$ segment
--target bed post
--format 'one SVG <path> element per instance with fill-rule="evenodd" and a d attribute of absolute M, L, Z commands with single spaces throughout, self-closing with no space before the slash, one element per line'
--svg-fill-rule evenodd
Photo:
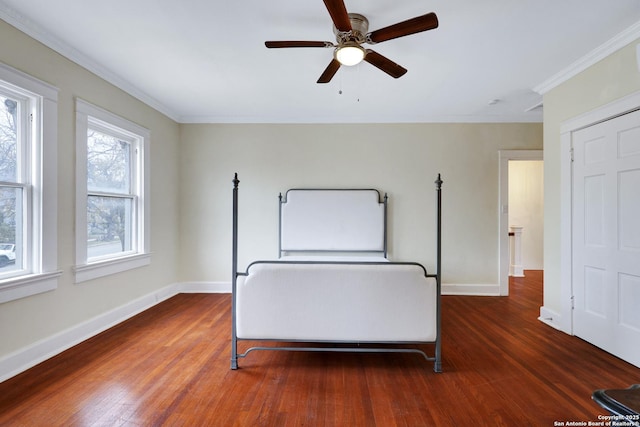
<path fill-rule="evenodd" d="M 278 228 L 279 232 L 278 241 L 278 258 L 282 258 L 282 208 L 283 198 L 282 193 L 279 193 L 279 211 Z"/>
<path fill-rule="evenodd" d="M 233 370 L 238 369 L 237 338 L 236 329 L 236 291 L 237 279 L 238 235 L 238 186 L 239 182 L 237 173 L 236 172 L 233 181 L 234 186 L 233 191 L 232 240 L 232 335 L 231 340 L 232 346 L 231 369 Z"/>
<path fill-rule="evenodd" d="M 384 198 L 384 231 L 383 229 L 384 237 L 384 244 L 383 242 L 384 248 L 384 257 L 386 260 L 387 256 L 387 219 L 388 221 L 387 213 L 388 201 L 388 197 L 387 193 L 385 193 Z"/>
<path fill-rule="evenodd" d="M 437 315 L 437 338 L 435 346 L 435 355 L 434 372 L 442 372 L 441 357 L 441 253 L 442 239 L 441 218 L 442 214 L 441 203 L 441 188 L 443 182 L 439 173 L 435 182 L 437 195 L 437 256 L 436 265 L 437 301 L 436 305 Z"/>

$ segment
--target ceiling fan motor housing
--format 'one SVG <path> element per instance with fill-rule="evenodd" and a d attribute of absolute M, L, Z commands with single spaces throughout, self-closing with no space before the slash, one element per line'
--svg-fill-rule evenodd
<path fill-rule="evenodd" d="M 343 32 L 339 31 L 334 25 L 333 29 L 338 45 L 342 45 L 348 42 L 354 42 L 358 44 L 365 43 L 369 25 L 369 22 L 365 16 L 355 13 L 350 13 L 348 14 L 352 29 L 351 31 Z"/>

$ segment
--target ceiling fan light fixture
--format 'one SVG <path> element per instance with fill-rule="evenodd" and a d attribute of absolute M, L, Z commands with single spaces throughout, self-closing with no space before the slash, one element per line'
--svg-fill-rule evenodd
<path fill-rule="evenodd" d="M 354 42 L 348 42 L 338 47 L 335 51 L 335 58 L 339 61 L 341 65 L 349 66 L 353 66 L 359 64 L 364 58 L 366 54 L 365 50 L 361 46 Z"/>

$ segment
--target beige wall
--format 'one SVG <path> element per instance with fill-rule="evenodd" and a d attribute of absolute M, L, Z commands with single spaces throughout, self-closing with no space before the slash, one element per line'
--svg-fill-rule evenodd
<path fill-rule="evenodd" d="M 0 61 L 59 88 L 58 119 L 58 266 L 63 273 L 57 290 L 6 303 L 0 305 L 0 359 L 8 354 L 52 336 L 176 281 L 176 260 L 178 252 L 178 215 L 177 202 L 178 180 L 178 149 L 179 127 L 176 123 L 44 46 L 0 20 Z M 75 134 L 74 98 L 79 97 L 151 130 L 151 246 L 153 253 L 151 265 L 124 273 L 75 285 L 73 272 L 75 243 L 74 220 L 75 204 Z"/>
<path fill-rule="evenodd" d="M 183 281 L 210 281 L 229 282 L 231 278 L 231 205 L 233 172 L 238 172 L 240 181 L 240 240 L 239 262 L 241 270 L 252 260 L 277 258 L 278 193 L 293 187 L 374 187 L 388 193 L 390 198 L 390 258 L 399 261 L 418 261 L 433 272 L 435 257 L 435 188 L 433 182 L 439 172 L 443 178 L 443 234 L 443 282 L 458 284 L 498 284 L 498 149 L 540 149 L 542 145 L 542 124 L 425 124 L 327 125 L 190 125 L 181 125 L 181 155 L 180 203 L 182 210 L 180 276 Z"/>
<path fill-rule="evenodd" d="M 616 100 L 624 96 L 640 90 L 640 75 L 636 61 L 635 42 L 620 50 L 564 83 L 553 89 L 544 95 L 544 112 L 545 222 L 544 249 L 544 307 L 560 314 L 562 305 L 561 296 L 560 249 L 560 218 L 561 197 L 559 184 L 561 175 L 560 128 L 563 122 Z"/>

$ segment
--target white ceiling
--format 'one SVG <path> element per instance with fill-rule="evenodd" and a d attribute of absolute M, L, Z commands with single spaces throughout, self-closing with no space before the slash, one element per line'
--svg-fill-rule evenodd
<path fill-rule="evenodd" d="M 397 81 L 366 62 L 354 67 L 343 67 L 328 85 L 315 83 L 332 58 L 332 49 L 266 49 L 265 40 L 305 40 L 334 41 L 331 20 L 322 0 L 255 0 L 235 1 L 197 0 L 0 0 L 0 17 L 178 121 L 185 122 L 271 123 L 324 122 L 542 122 L 541 104 L 543 88 L 564 73 L 575 71 L 602 52 L 637 38 L 640 19 L 640 0 L 345 0 L 346 10 L 367 16 L 371 31 L 429 12 L 436 12 L 441 26 L 434 30 L 380 43 L 373 49 L 410 70 Z"/>

